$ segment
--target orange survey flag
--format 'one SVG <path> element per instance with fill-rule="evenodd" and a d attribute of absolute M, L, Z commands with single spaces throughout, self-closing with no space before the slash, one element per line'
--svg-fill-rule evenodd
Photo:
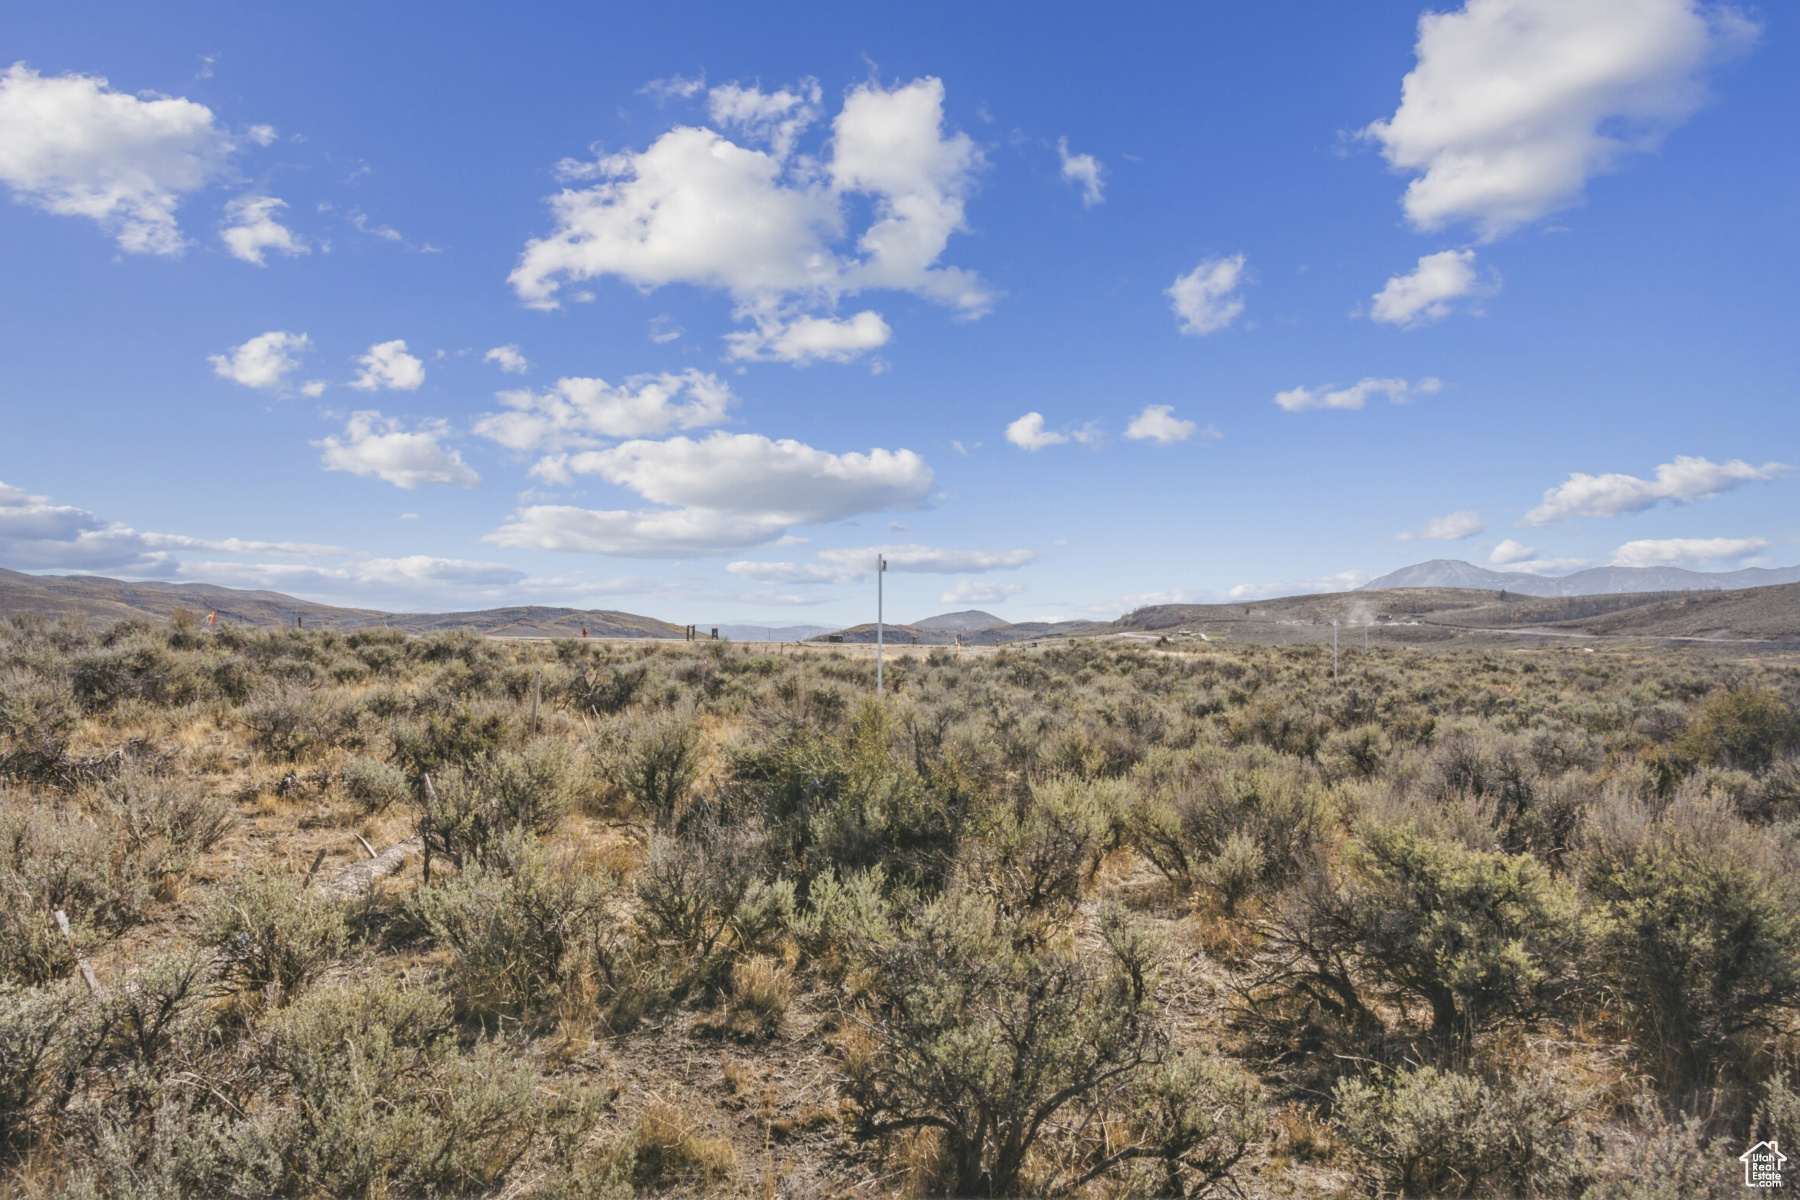
<path fill-rule="evenodd" d="M 217 614 L 215 609 L 214 611 L 210 612 L 207 621 L 207 625 L 210 627 L 214 625 Z"/>

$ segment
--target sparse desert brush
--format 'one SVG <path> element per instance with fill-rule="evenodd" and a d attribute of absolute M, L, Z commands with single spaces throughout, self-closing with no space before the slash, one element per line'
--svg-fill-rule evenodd
<path fill-rule="evenodd" d="M 918 1188 L 1101 1195 L 1322 1190 L 1559 1197 L 1704 1196 L 1715 1157 L 1751 1135 L 1795 1137 L 1790 1055 L 1800 1036 L 1792 823 L 1800 807 L 1788 717 L 1800 696 L 1800 671 L 1785 662 L 1654 653 L 1430 649 L 1329 655 L 1315 647 L 1067 644 L 890 661 L 885 699 L 872 699 L 872 662 L 820 649 L 608 642 L 504 643 L 471 636 L 131 624 L 107 630 L 29 620 L 0 622 L 0 859 L 0 1091 L 0 1168 L 74 1196 L 625 1195 L 634 1187 L 700 1194 L 782 1177 L 791 1191 L 880 1193 L 897 1163 Z M 415 818 L 435 869 L 427 887 L 416 854 L 379 883 L 380 907 L 333 901 L 304 871 L 321 849 L 324 880 L 363 856 L 327 804 L 382 816 L 380 843 Z"/>
<path fill-rule="evenodd" d="M 343 911 L 316 892 L 303 889 L 303 880 L 286 872 L 252 868 L 205 901 L 195 917 L 200 936 L 219 956 L 222 982 L 252 1002 L 274 1007 L 289 1000 L 346 951 L 349 935 Z"/>
<path fill-rule="evenodd" d="M 1579 1193 L 1588 1173 L 1576 1120 L 1588 1098 L 1553 1074 L 1543 1072 L 1494 1081 L 1425 1066 L 1397 1071 L 1372 1083 L 1354 1079 L 1341 1081 L 1336 1090 L 1332 1124 L 1376 1194 L 1447 1196 L 1559 1196 Z"/>
<path fill-rule="evenodd" d="M 115 824 L 130 851 L 143 859 L 147 872 L 163 878 L 187 872 L 197 859 L 216 847 L 237 819 L 235 810 L 229 802 L 204 790 L 191 781 L 156 775 L 141 769 L 126 769 L 96 785 L 88 804 Z"/>
<path fill-rule="evenodd" d="M 135 842 L 127 830 L 112 822 L 98 822 L 67 801 L 42 799 L 0 789 L 0 891 L 7 899 L 0 907 L 0 983 L 42 984 L 69 975 L 80 956 L 90 953 L 140 920 L 151 899 L 156 875 L 146 856 L 155 847 Z"/>
<path fill-rule="evenodd" d="M 703 819 L 674 837 L 655 837 L 636 878 L 637 921 L 646 938 L 664 951 L 670 963 L 670 974 L 678 988 L 721 987 L 732 964 L 742 956 L 772 949 L 794 913 L 794 887 L 788 880 L 770 877 L 765 844 L 754 830 Z"/>
<path fill-rule="evenodd" d="M 671 827 L 700 770 L 701 738 L 692 721 L 671 715 L 642 719 L 630 723 L 627 734 L 628 746 L 617 768 L 616 784 L 660 830 Z"/>
<path fill-rule="evenodd" d="M 1747 824 L 1718 799 L 1688 788 L 1659 814 L 1639 806 L 1615 806 L 1593 829 L 1582 869 L 1598 905 L 1597 958 L 1608 984 L 1624 1002 L 1632 1034 L 1647 1067 L 1671 1095 L 1690 1107 L 1698 1089 L 1720 1087 L 1740 1111 L 1768 1066 L 1768 1039 L 1800 1010 L 1800 904 L 1793 847 L 1785 837 Z"/>
<path fill-rule="evenodd" d="M 775 1033 L 796 993 L 795 981 L 790 969 L 774 958 L 764 955 L 751 955 L 733 964 L 730 976 L 730 995 L 713 1026 L 723 1033 L 742 1038 L 766 1037 Z"/>
<path fill-rule="evenodd" d="M 691 1110 L 662 1098 L 652 1099 L 638 1114 L 630 1134 L 621 1148 L 629 1158 L 634 1178 L 642 1186 L 649 1186 L 690 1176 L 715 1181 L 728 1177 L 737 1167 L 737 1154 L 729 1140 L 709 1135 Z"/>
<path fill-rule="evenodd" d="M 1723 766 L 1764 771 L 1779 754 L 1800 744 L 1800 722 L 1791 706 L 1772 691 L 1738 687 L 1707 700 L 1681 740 L 1682 748 L 1691 756 Z"/>
<path fill-rule="evenodd" d="M 1316 871 L 1276 907 L 1261 928 L 1267 955 L 1261 987 L 1265 1000 L 1278 1005 L 1293 998 L 1322 1006 L 1335 1019 L 1376 1032 L 1385 1029 L 1379 1000 L 1422 1007 L 1437 1055 L 1453 1060 L 1476 1033 L 1503 1021 L 1535 1015 L 1558 1003 L 1572 987 L 1584 935 L 1575 891 L 1531 856 L 1471 850 L 1403 826 L 1372 825 L 1360 831 L 1337 865 Z"/>
<path fill-rule="evenodd" d="M 474 862 L 450 880 L 419 889 L 411 902 L 415 917 L 451 955 L 447 981 L 460 1011 L 472 1017 L 529 1016 L 557 1003 L 582 971 L 585 954 L 602 939 L 603 904 L 616 883 L 610 876 L 589 872 L 569 855 L 548 856 L 530 834 L 514 832 L 504 840 L 489 866 Z"/>
<path fill-rule="evenodd" d="M 359 756 L 348 759 L 340 769 L 341 786 L 347 797 L 355 803 L 359 811 L 366 815 L 377 815 L 410 799 L 411 790 L 403 772 L 393 764 L 380 760 Z"/>

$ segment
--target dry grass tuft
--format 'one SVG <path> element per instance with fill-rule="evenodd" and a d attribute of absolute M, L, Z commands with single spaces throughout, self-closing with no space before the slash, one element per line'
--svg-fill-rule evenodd
<path fill-rule="evenodd" d="M 737 1169 L 736 1150 L 728 1138 L 708 1135 L 704 1126 L 692 1118 L 691 1110 L 662 1098 L 655 1098 L 640 1111 L 625 1146 L 633 1158 L 634 1181 L 641 1186 L 650 1186 L 692 1176 L 715 1182 L 729 1178 Z"/>

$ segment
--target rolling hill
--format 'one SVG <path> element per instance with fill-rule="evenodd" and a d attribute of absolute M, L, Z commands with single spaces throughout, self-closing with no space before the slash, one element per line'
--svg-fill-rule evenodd
<path fill-rule="evenodd" d="M 966 610 L 958 612 L 942 614 L 911 623 L 915 628 L 957 631 L 972 631 L 998 628 L 1012 624 L 1001 618 L 980 610 Z"/>
<path fill-rule="evenodd" d="M 1781 648 L 1800 647 L 1800 582 L 1742 589 L 1615 593 L 1560 597 L 1528 597 L 1515 592 L 1461 588 L 1402 588 L 1288 597 L 1245 604 L 1151 606 L 1133 612 L 1115 623 L 1085 632 L 1205 636 L 1263 643 L 1330 643 L 1334 620 L 1341 640 L 1350 645 L 1372 633 L 1380 644 L 1437 642 L 1461 638 L 1503 639 L 1638 638 L 1687 642 L 1758 643 Z"/>
<path fill-rule="evenodd" d="M 0 569 L 0 618 L 28 612 L 47 618 L 110 622 L 128 619 L 168 620 L 180 609 L 202 617 L 216 610 L 220 621 L 261 626 L 289 626 L 298 621 L 307 627 L 349 630 L 379 626 L 419 633 L 463 629 L 491 636 L 532 637 L 577 637 L 585 627 L 591 637 L 610 638 L 630 637 L 683 638 L 683 627 L 657 619 L 617 611 L 528 606 L 450 613 L 400 614 L 319 604 L 275 592 L 226 588 L 213 585 L 123 581 L 93 576 L 40 576 Z"/>

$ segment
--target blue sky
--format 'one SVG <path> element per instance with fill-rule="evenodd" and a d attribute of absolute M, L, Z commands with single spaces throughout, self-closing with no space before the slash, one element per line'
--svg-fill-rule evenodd
<path fill-rule="evenodd" d="M 887 546 L 892 616 L 983 606 L 1015 620 L 1114 615 L 1141 603 L 1329 589 L 1432 556 L 1552 573 L 1611 562 L 1718 569 L 1799 562 L 1796 307 L 1800 64 L 1790 12 L 1655 0 L 1473 0 L 1432 14 L 1411 3 L 1109 6 L 1051 16 L 1043 6 L 42 5 L 10 13 L 0 42 L 0 266 L 0 567 L 269 587 L 335 603 L 421 610 L 540 603 L 627 609 L 681 622 L 833 623 L 867 615 L 874 548 Z"/>

